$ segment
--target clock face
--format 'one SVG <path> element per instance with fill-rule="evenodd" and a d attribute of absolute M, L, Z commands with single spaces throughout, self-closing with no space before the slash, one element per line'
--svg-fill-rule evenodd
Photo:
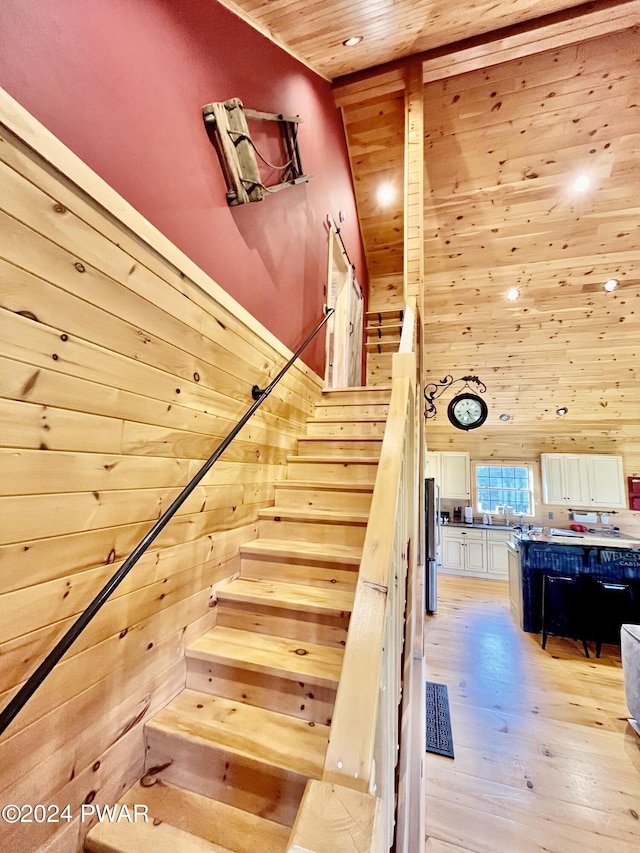
<path fill-rule="evenodd" d="M 486 403 L 481 398 L 474 394 L 464 393 L 455 397 L 448 406 L 448 415 L 449 419 L 454 426 L 460 429 L 467 430 L 474 429 L 482 425 L 487 418 L 488 410 Z"/>

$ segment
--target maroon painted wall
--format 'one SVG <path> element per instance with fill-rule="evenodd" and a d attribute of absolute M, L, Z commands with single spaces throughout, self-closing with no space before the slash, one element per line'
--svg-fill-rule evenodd
<path fill-rule="evenodd" d="M 361 284 L 366 290 L 367 276 L 342 125 L 329 84 L 212 0 L 2 0 L 0 7 L 0 85 L 36 117 L 288 346 L 293 348 L 321 316 L 326 278 L 327 248 L 326 215 L 347 212 L 341 233 Z M 239 96 L 247 108 L 302 116 L 298 140 L 304 172 L 314 175 L 310 183 L 287 188 L 261 202 L 228 208 L 225 197 L 226 187 L 215 150 L 207 138 L 201 114 L 203 104 Z M 321 376 L 324 370 L 324 342 L 319 340 L 305 359 Z"/>

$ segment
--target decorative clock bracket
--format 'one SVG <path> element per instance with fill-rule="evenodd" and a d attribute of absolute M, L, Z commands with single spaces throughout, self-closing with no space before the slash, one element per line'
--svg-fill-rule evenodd
<path fill-rule="evenodd" d="M 439 399 L 445 390 L 460 382 L 464 382 L 463 390 L 467 387 L 470 391 L 474 390 L 469 383 L 474 383 L 480 393 L 485 393 L 487 389 L 485 384 L 476 376 L 470 375 L 461 377 L 454 380 L 451 375 L 447 375 L 440 383 L 427 383 L 424 388 L 425 408 L 424 415 L 426 419 L 435 418 L 437 411 L 434 401 Z"/>
<path fill-rule="evenodd" d="M 259 112 L 245 108 L 241 100 L 235 98 L 222 102 L 211 103 L 203 107 L 203 118 L 209 137 L 217 151 L 227 185 L 227 203 L 231 206 L 263 200 L 265 195 L 302 182 L 308 182 L 312 176 L 303 174 L 297 140 L 298 124 L 303 120 L 298 116 L 289 116 Z M 267 161 L 258 151 L 249 131 L 248 120 L 275 123 L 275 130 L 286 160 L 283 164 L 275 166 Z M 266 186 L 260 174 L 258 157 L 271 169 L 281 172 L 281 179 L 279 183 Z"/>

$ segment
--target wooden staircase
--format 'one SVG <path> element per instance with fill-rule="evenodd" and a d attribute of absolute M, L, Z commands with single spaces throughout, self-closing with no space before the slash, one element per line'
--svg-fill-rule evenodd
<path fill-rule="evenodd" d="M 404 312 L 403 308 L 391 308 L 383 310 L 366 312 L 366 323 L 367 379 L 368 386 L 390 383 L 391 379 L 392 363 L 392 355 L 398 352 L 400 342 Z"/>
<path fill-rule="evenodd" d="M 283 853 L 308 779 L 321 779 L 359 565 L 390 396 L 390 387 L 326 391 L 308 425 L 307 435 L 298 441 L 298 454 L 288 458 L 287 479 L 277 482 L 274 506 L 260 512 L 259 537 L 241 547 L 241 575 L 217 591 L 217 625 L 187 649 L 186 688 L 145 725 L 145 775 L 124 797 L 121 804 L 148 808 L 149 821 L 98 823 L 87 835 L 84 849 L 90 853 L 142 852 Z"/>

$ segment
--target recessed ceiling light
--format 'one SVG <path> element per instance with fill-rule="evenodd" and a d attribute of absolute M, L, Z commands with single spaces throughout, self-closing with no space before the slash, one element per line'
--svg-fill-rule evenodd
<path fill-rule="evenodd" d="M 396 195 L 395 187 L 390 183 L 386 182 L 386 183 L 381 184 L 377 191 L 376 196 L 378 203 L 383 206 L 389 205 L 394 199 Z"/>
<path fill-rule="evenodd" d="M 499 415 L 499 420 L 503 422 L 507 422 L 509 421 L 511 417 L 508 413 L 503 413 Z"/>
<path fill-rule="evenodd" d="M 356 37 L 351 37 L 342 42 L 344 46 L 354 46 L 358 44 L 363 40 L 363 36 L 358 36 Z"/>
<path fill-rule="evenodd" d="M 604 287 L 605 291 L 611 292 L 615 290 L 618 286 L 619 282 L 617 279 L 612 278 L 605 282 Z"/>
<path fill-rule="evenodd" d="M 565 416 L 568 412 L 568 408 L 566 407 L 558 407 L 560 408 L 556 409 L 556 414 L 559 416 Z"/>
<path fill-rule="evenodd" d="M 518 300 L 520 296 L 520 290 L 516 287 L 512 287 L 507 291 L 506 295 L 506 299 L 510 301 L 514 302 Z"/>
<path fill-rule="evenodd" d="M 575 191 L 579 192 L 583 192 L 587 190 L 591 183 L 590 178 L 586 175 L 582 174 L 574 182 L 573 187 Z"/>

